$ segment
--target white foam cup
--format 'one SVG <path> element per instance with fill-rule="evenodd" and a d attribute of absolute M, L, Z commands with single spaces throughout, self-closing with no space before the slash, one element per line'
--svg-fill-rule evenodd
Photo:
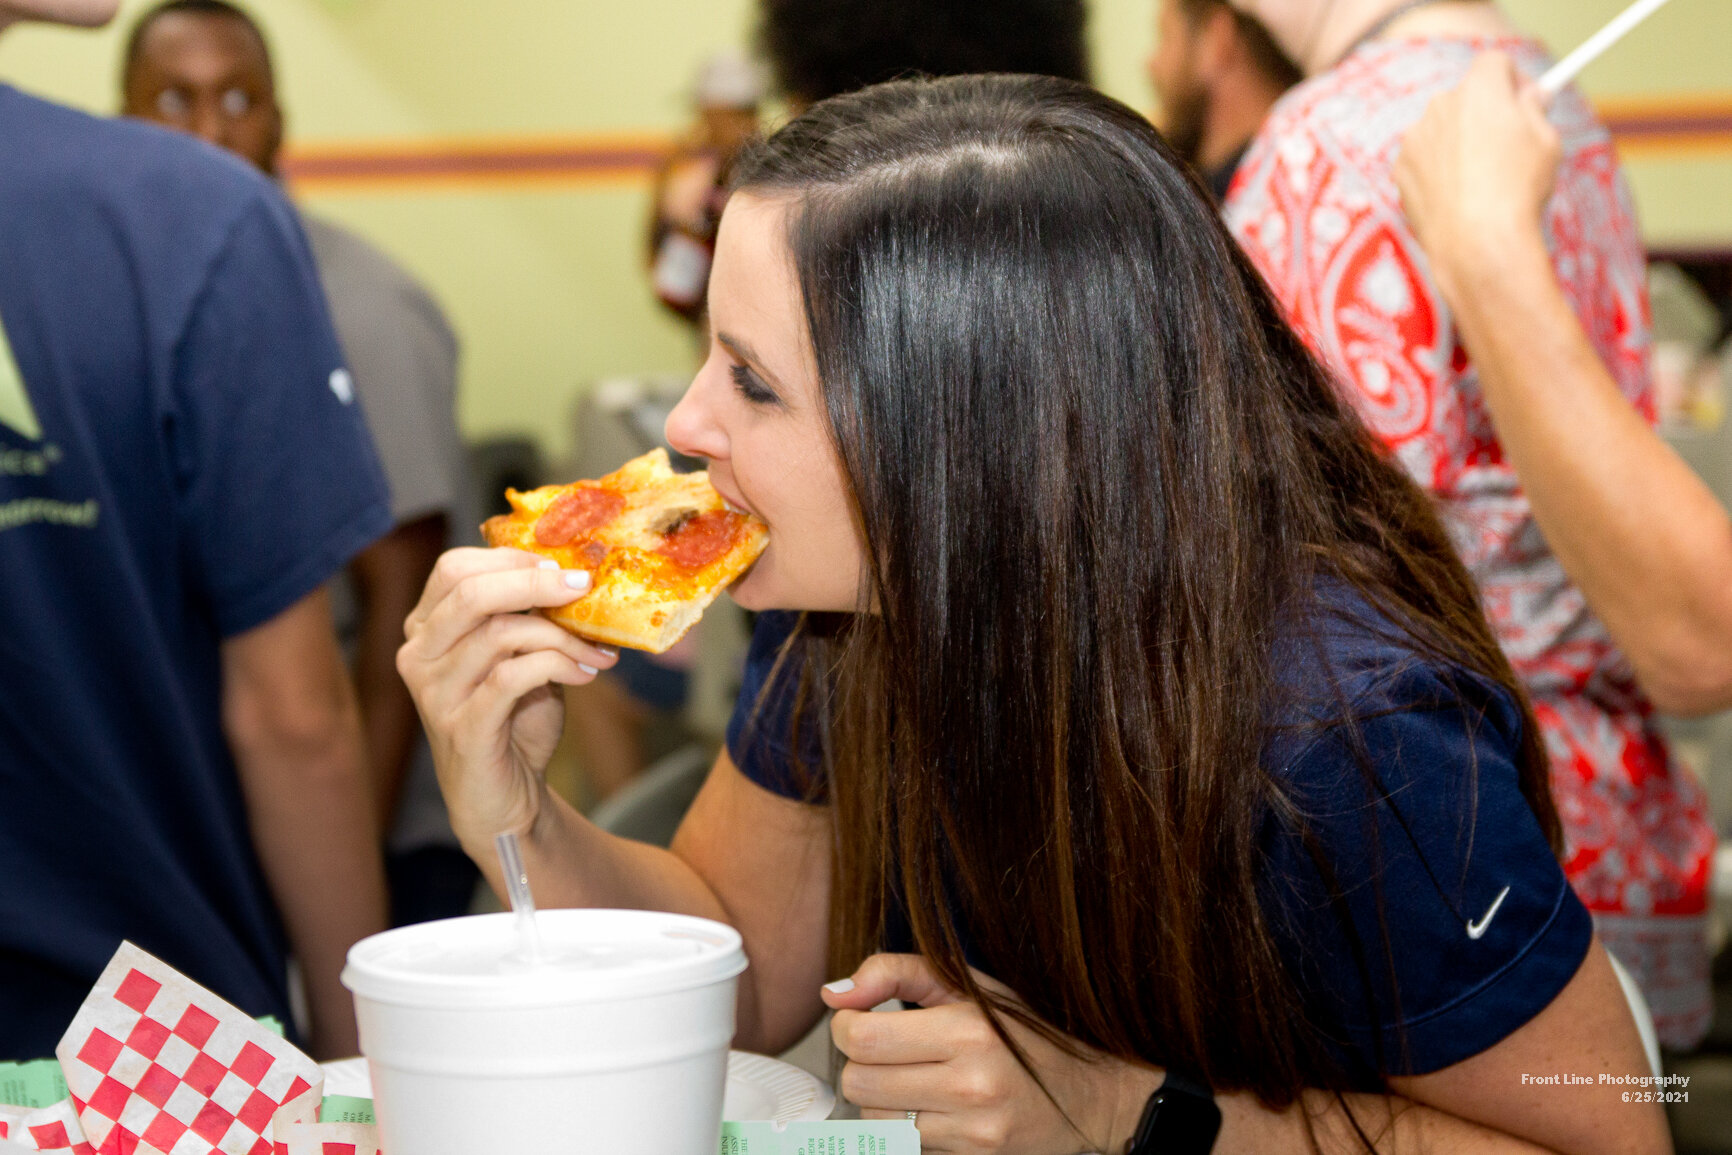
<path fill-rule="evenodd" d="M 736 980 L 747 964 L 737 932 L 710 920 L 653 912 L 614 910 L 543 910 L 537 915 L 549 962 L 536 965 L 517 960 L 518 937 L 509 912 L 408 926 L 369 937 L 352 947 L 341 979 L 354 995 L 362 1051 L 369 1062 L 382 1148 L 392 1155 L 551 1155 L 591 1151 L 617 1155 L 715 1155 L 730 1043 L 733 1036 Z"/>

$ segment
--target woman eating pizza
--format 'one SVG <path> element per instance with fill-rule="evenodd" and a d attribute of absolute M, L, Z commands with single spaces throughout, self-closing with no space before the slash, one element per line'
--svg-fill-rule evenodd
<path fill-rule="evenodd" d="M 616 657 L 526 610 L 570 604 L 590 581 L 512 549 L 448 553 L 408 624 L 399 664 L 427 721 L 456 831 L 499 889 L 492 837 L 515 830 L 544 904 L 656 908 L 722 919 L 741 931 L 752 965 L 740 982 L 737 1046 L 776 1053 L 832 1010 L 843 1091 L 870 1118 L 913 1118 L 927 1152 L 1435 1151 L 1667 1151 L 1661 1108 L 1627 1101 L 1647 1063 L 1619 984 L 1557 862 L 1558 826 L 1532 717 L 1427 499 L 1377 451 L 1151 126 L 1119 103 L 1072 83 L 1020 76 L 887 84 L 817 104 L 741 160 L 714 254 L 709 357 L 666 428 L 674 448 L 705 459 L 721 496 L 769 525 L 769 546 L 730 592 L 761 617 L 729 742 L 669 852 L 606 835 L 549 792 L 541 777 L 563 724 L 559 685 L 585 683 Z M 893 996 L 910 1010 L 864 1013 Z"/>

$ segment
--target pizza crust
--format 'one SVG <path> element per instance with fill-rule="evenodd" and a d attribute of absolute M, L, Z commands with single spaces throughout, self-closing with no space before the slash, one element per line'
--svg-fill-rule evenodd
<path fill-rule="evenodd" d="M 684 515 L 725 511 L 727 506 L 704 472 L 677 474 L 671 470 L 665 450 L 658 448 L 594 482 L 505 492 L 513 512 L 488 519 L 480 529 L 489 546 L 518 548 L 555 561 L 564 569 L 584 569 L 593 575 L 591 591 L 568 605 L 539 611 L 550 620 L 588 640 L 658 653 L 666 651 L 696 623 L 714 598 L 756 560 L 768 541 L 768 526 L 750 515 L 736 513 L 738 529 L 728 550 L 695 571 L 679 565 L 657 550 L 666 541 L 661 530 L 681 521 Z M 589 484 L 623 495 L 627 506 L 611 520 L 567 545 L 543 546 L 535 538 L 535 523 L 564 492 Z"/>

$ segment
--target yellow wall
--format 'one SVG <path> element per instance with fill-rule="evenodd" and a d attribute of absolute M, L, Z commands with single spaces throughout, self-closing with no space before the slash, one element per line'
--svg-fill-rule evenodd
<path fill-rule="evenodd" d="M 294 152 L 305 157 L 442 152 L 510 145 L 583 151 L 614 142 L 641 153 L 679 129 L 695 64 L 716 47 L 747 44 L 754 0 L 493 0 L 251 0 L 275 45 Z M 581 388 L 611 374 L 688 370 L 693 359 L 691 338 L 651 302 L 640 267 L 645 178 L 641 163 L 611 173 L 560 170 L 537 179 L 307 180 L 296 190 L 305 206 L 361 230 L 416 271 L 444 302 L 465 341 L 463 426 L 471 436 L 528 431 L 557 454 L 570 446 L 570 409 Z M 1706 97 L 1732 110 L 1732 5 L 1722 0 L 1678 0 L 1585 77 L 1585 87 L 1614 110 L 1634 99 L 1659 102 Z M 1732 243 L 1732 151 L 1722 140 L 1688 151 L 1644 145 L 1628 153 L 1648 235 L 1658 244 Z M 0 79 L 102 113 L 114 109 L 114 73 L 121 34 L 144 3 L 128 0 L 115 26 L 99 34 L 22 26 L 0 38 Z M 1152 0 L 1095 0 L 1091 32 L 1100 86 L 1140 108 L 1151 105 L 1141 67 L 1153 39 Z M 1509 11 L 1559 50 L 1572 46 L 1622 7 L 1625 0 L 1508 0 Z"/>
<path fill-rule="evenodd" d="M 1688 103 L 1709 104 L 1725 115 L 1732 115 L 1732 5 L 1723 0 L 1675 0 L 1584 73 L 1582 85 L 1609 113 L 1624 109 L 1663 110 Z M 1723 133 L 1717 141 L 1631 146 L 1624 151 L 1646 234 L 1654 247 L 1732 247 L 1732 138 Z M 1560 55 L 1585 39 L 1627 5 L 1628 0 L 1507 0 L 1506 8 L 1527 27 L 1533 29 Z"/>

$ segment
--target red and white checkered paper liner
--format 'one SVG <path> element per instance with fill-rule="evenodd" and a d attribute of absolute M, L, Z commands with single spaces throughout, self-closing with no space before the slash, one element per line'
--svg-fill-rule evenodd
<path fill-rule="evenodd" d="M 274 1155 L 274 1124 L 315 1121 L 322 1095 L 323 1073 L 316 1063 L 243 1013 L 130 943 L 123 943 L 87 998 L 56 1051 L 86 1138 L 97 1155 Z"/>
<path fill-rule="evenodd" d="M 376 1127 L 371 1125 L 352 1123 L 323 1123 L 313 1124 L 298 1123 L 279 1125 L 276 1132 L 278 1155 L 383 1155 L 378 1146 Z"/>
<path fill-rule="evenodd" d="M 64 1100 L 49 1107 L 37 1109 L 0 1106 L 0 1155 L 21 1151 L 44 1152 L 67 1152 L 73 1155 L 95 1155 L 95 1148 L 86 1141 L 76 1113 L 70 1100 Z"/>

